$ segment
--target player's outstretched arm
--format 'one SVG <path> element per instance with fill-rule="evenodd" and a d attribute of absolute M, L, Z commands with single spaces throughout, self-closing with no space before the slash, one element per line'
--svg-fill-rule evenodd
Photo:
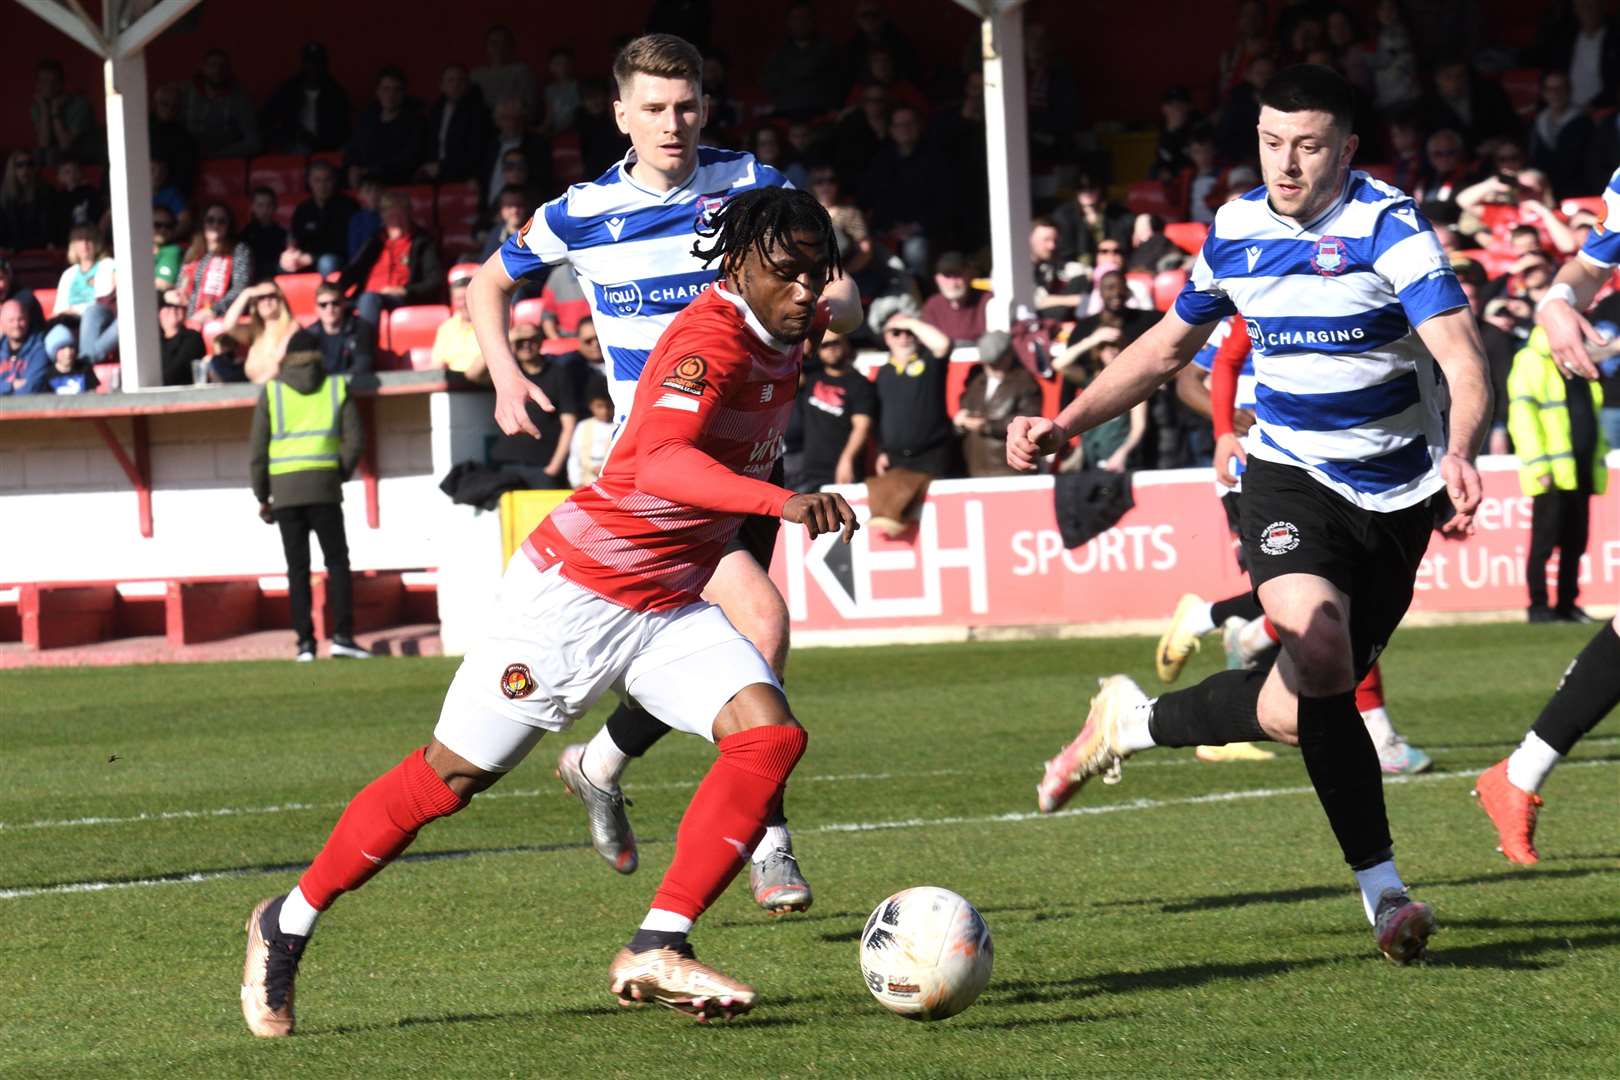
<path fill-rule="evenodd" d="M 1467 535 L 1473 532 L 1473 516 L 1481 497 L 1481 483 L 1474 463 L 1490 418 L 1492 394 L 1483 347 L 1471 310 L 1465 307 L 1428 318 L 1416 331 L 1444 373 L 1450 393 L 1449 440 L 1440 468 L 1456 513 L 1444 528 L 1449 535 Z"/>
<path fill-rule="evenodd" d="M 1563 371 L 1593 380 L 1600 377 L 1586 350 L 1587 343 L 1602 344 L 1603 340 L 1583 314 L 1612 272 L 1609 268 L 1596 265 L 1584 257 L 1577 256 L 1562 267 L 1537 309 L 1536 320 L 1545 329 L 1555 361 Z"/>
<path fill-rule="evenodd" d="M 1009 466 L 1020 471 L 1032 471 L 1042 456 L 1057 452 L 1070 438 L 1125 413 L 1144 400 L 1186 364 L 1207 339 L 1217 323 L 1190 325 L 1171 309 L 1145 334 L 1135 340 L 1079 395 L 1054 420 L 1037 417 L 1016 417 L 1008 427 L 1007 456 Z"/>
<path fill-rule="evenodd" d="M 481 353 L 496 394 L 495 419 L 503 433 L 510 435 L 523 431 L 538 439 L 540 433 L 527 414 L 527 404 L 531 399 L 545 411 L 555 411 L 552 402 L 540 388 L 524 376 L 510 350 L 507 333 L 510 299 L 517 285 L 507 272 L 498 250 L 480 268 L 468 288 L 467 305 Z"/>
<path fill-rule="evenodd" d="M 812 540 L 822 534 L 842 531 L 841 541 L 847 545 L 860 526 L 853 510 L 842 496 L 835 493 L 811 493 L 793 495 L 783 507 L 780 515 L 782 520 L 803 525 Z"/>

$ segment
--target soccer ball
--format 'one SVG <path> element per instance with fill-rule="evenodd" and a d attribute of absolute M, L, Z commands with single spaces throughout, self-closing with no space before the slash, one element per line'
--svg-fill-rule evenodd
<path fill-rule="evenodd" d="M 940 887 L 924 886 L 906 889 L 887 898 L 873 910 L 860 936 L 860 967 L 868 989 L 879 1002 L 893 1012 L 908 1019 L 929 1021 L 947 1018 L 971 1006 L 991 976 L 993 952 L 990 930 L 972 904 L 952 891 Z"/>

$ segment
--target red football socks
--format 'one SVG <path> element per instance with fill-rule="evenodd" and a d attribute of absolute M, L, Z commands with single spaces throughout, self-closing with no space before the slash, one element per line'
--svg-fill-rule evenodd
<path fill-rule="evenodd" d="M 321 851 L 298 882 L 302 895 L 318 911 L 325 911 L 338 895 L 360 887 L 411 844 L 420 828 L 431 821 L 454 813 L 467 804 L 425 762 L 425 748 L 419 748 L 359 792 L 346 808 Z"/>
<path fill-rule="evenodd" d="M 1358 712 L 1366 712 L 1385 706 L 1385 701 L 1382 685 L 1380 667 L 1375 663 L 1356 689 L 1356 704 Z"/>
<path fill-rule="evenodd" d="M 807 732 L 795 725 L 771 725 L 738 732 L 718 741 L 719 755 L 692 798 L 678 829 L 674 858 L 650 906 L 697 919 L 729 885 L 762 838 L 767 821 L 780 804 L 785 782 L 807 746 Z"/>

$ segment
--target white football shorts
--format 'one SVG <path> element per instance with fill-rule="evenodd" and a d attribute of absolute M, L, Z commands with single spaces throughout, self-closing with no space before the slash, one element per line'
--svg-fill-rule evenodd
<path fill-rule="evenodd" d="M 562 576 L 560 563 L 540 571 L 521 550 L 511 558 L 488 618 L 488 633 L 464 658 L 448 691 L 434 735 L 440 743 L 483 770 L 502 773 L 516 766 L 547 731 L 564 731 L 609 690 L 634 701 L 670 727 L 712 740 L 713 723 L 723 706 L 742 689 L 760 682 L 780 689 L 780 683 L 755 646 L 735 629 L 718 606 L 703 601 L 667 611 L 637 612 L 615 604 Z"/>

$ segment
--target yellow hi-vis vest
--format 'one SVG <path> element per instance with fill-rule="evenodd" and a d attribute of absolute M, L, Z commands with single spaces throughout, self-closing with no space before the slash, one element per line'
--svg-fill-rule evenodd
<path fill-rule="evenodd" d="M 1577 464 L 1573 448 L 1565 382 L 1553 358 L 1544 330 L 1537 326 L 1527 345 L 1516 353 L 1506 385 L 1509 398 L 1508 427 L 1519 462 L 1521 489 L 1526 496 L 1537 496 L 1549 490 L 1574 491 L 1577 486 Z M 1604 460 L 1608 449 L 1599 424 L 1591 466 L 1594 494 L 1604 494 L 1608 475 Z M 1601 383 L 1590 383 L 1594 415 L 1604 406 Z M 1540 478 L 1551 476 L 1551 488 L 1542 488 Z"/>
<path fill-rule="evenodd" d="M 347 395 L 347 377 L 340 375 L 328 375 L 321 387 L 308 394 L 298 392 L 278 378 L 268 384 L 267 391 L 270 428 L 269 455 L 269 474 L 277 475 L 306 470 L 340 468 L 340 413 Z"/>

